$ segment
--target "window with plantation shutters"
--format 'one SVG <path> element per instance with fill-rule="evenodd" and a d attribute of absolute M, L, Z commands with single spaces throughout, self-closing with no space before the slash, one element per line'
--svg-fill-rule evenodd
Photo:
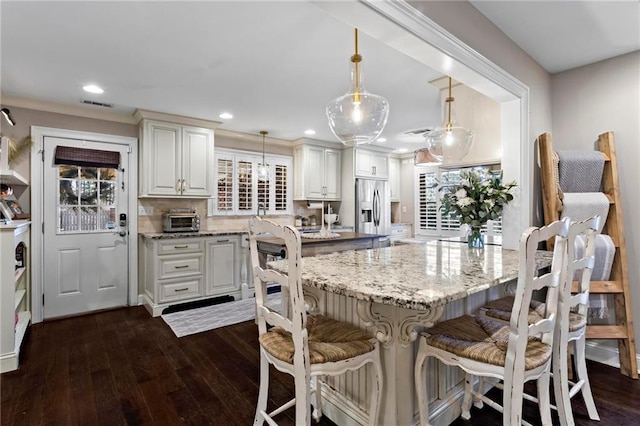
<path fill-rule="evenodd" d="M 267 177 L 258 176 L 258 171 L 263 161 L 262 153 L 217 149 L 215 155 L 215 174 L 217 178 L 216 192 L 213 198 L 208 203 L 208 216 L 225 215 L 249 215 L 262 214 L 274 215 L 281 214 L 292 214 L 291 180 L 292 157 L 266 155 L 264 161 L 268 171 Z"/>
<path fill-rule="evenodd" d="M 216 205 L 217 210 L 221 212 L 232 212 L 233 210 L 234 176 L 234 164 L 233 157 L 225 157 L 221 156 L 216 158 L 216 187 L 217 192 Z"/>
<path fill-rule="evenodd" d="M 436 166 L 428 166 L 424 167 L 416 167 L 416 186 L 418 190 L 416 216 L 416 234 L 431 236 L 451 236 L 460 234 L 460 223 L 456 215 L 444 213 L 440 207 L 440 200 L 442 191 L 445 187 L 459 184 L 461 179 L 461 171 L 466 169 L 443 169 Z M 496 221 L 489 221 L 482 229 L 490 235 L 500 235 L 502 231 L 501 219 Z M 474 167 L 474 169 L 482 169 L 489 170 L 491 167 Z"/>
<path fill-rule="evenodd" d="M 254 195 L 253 187 L 254 180 L 253 167 L 254 163 L 243 159 L 237 162 L 237 171 L 236 178 L 238 189 L 237 197 L 238 201 L 237 209 L 239 214 L 244 214 L 256 212 L 254 205 Z"/>
<path fill-rule="evenodd" d="M 287 165 L 286 162 L 280 161 L 276 161 L 274 164 L 274 208 L 278 213 L 287 213 L 289 206 L 289 177 L 291 169 L 291 161 L 289 161 Z"/>

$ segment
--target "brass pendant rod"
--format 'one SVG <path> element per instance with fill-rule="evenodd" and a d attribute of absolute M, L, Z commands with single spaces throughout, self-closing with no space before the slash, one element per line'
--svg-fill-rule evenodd
<path fill-rule="evenodd" d="M 451 123 L 451 111 L 453 99 L 452 96 L 452 79 L 449 75 L 449 89 L 447 101 L 448 107 L 447 129 L 448 130 L 450 130 L 452 126 Z"/>
<path fill-rule="evenodd" d="M 354 88 L 355 90 L 353 98 L 353 102 L 357 103 L 360 102 L 360 89 L 359 85 L 360 75 L 359 63 L 362 61 L 362 57 L 358 51 L 358 30 L 356 27 L 354 30 L 355 35 L 354 40 L 355 38 L 355 53 L 351 56 L 351 61 L 354 65 L 354 74 L 355 84 Z"/>
<path fill-rule="evenodd" d="M 259 132 L 262 136 L 263 140 L 263 157 L 262 166 L 265 167 L 265 138 L 267 134 L 268 136 L 268 131 L 263 130 Z"/>

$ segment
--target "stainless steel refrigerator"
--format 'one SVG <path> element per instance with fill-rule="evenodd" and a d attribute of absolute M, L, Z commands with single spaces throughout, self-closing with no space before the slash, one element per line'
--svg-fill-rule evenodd
<path fill-rule="evenodd" d="M 365 179 L 356 179 L 356 207 L 355 232 L 361 233 L 385 235 L 390 235 L 391 228 L 390 199 L 390 191 L 388 181 Z"/>

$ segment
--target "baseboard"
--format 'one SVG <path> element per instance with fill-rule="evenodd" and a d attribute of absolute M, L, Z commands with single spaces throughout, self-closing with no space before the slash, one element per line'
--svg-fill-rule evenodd
<path fill-rule="evenodd" d="M 620 368 L 619 355 L 618 347 L 610 347 L 601 341 L 587 340 L 586 345 L 586 358 L 590 360 L 616 368 Z M 636 354 L 637 364 L 639 366 L 638 371 L 640 374 L 640 354 Z"/>

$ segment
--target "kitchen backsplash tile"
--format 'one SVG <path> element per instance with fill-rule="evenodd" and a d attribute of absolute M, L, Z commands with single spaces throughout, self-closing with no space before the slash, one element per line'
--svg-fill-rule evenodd
<path fill-rule="evenodd" d="M 200 214 L 201 220 L 201 230 L 211 230 L 222 231 L 227 230 L 248 229 L 248 221 L 251 216 L 221 216 L 207 217 L 207 204 L 206 200 L 189 199 L 160 199 L 145 198 L 138 200 L 138 205 L 146 208 L 153 207 L 153 214 L 148 216 L 138 216 L 138 233 L 157 233 L 162 232 L 163 223 L 162 225 L 163 214 L 167 212 L 172 208 L 188 208 L 196 211 Z M 280 224 L 294 225 L 294 216 L 290 215 L 275 216 L 269 215 L 268 218 Z"/>

